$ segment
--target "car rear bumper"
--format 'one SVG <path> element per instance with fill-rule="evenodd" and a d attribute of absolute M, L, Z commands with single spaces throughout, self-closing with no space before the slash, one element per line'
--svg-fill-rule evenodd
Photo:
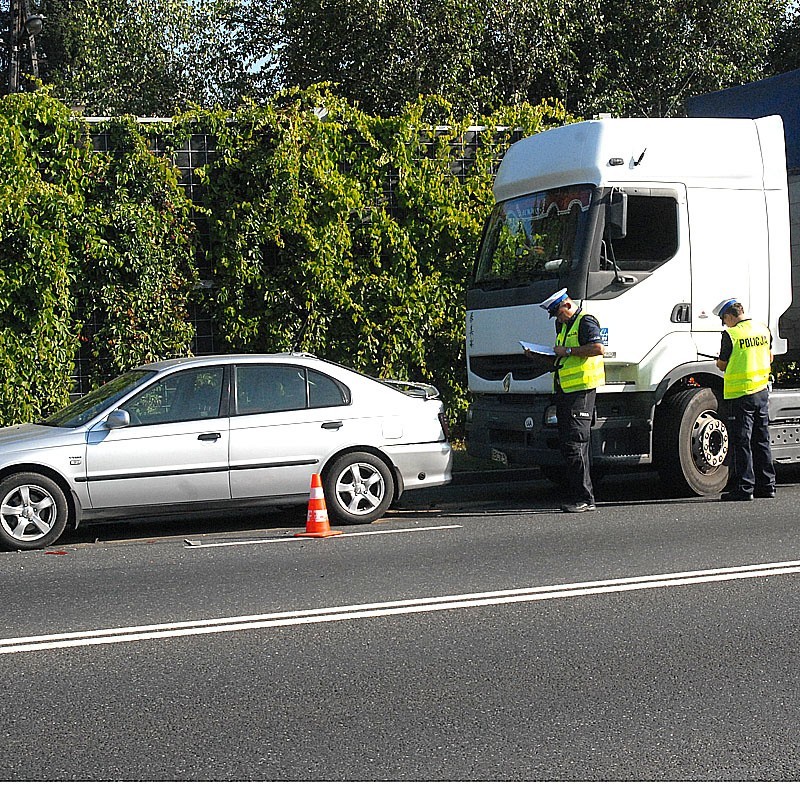
<path fill-rule="evenodd" d="M 452 479 L 452 452 L 451 445 L 446 441 L 406 445 L 393 445 L 385 447 L 385 451 L 394 464 L 403 482 L 403 489 L 408 490 L 419 488 L 438 486 L 450 483 Z"/>

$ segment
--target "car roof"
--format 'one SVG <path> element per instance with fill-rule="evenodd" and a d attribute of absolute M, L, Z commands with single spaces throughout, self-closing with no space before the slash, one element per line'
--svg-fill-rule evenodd
<path fill-rule="evenodd" d="M 138 369 L 159 372 L 168 372 L 183 366 L 197 367 L 229 364 L 268 363 L 292 364 L 299 366 L 313 365 L 339 373 L 339 377 L 350 376 L 357 380 L 366 380 L 407 395 L 423 396 L 430 399 L 439 397 L 438 389 L 428 384 L 401 380 L 380 379 L 350 367 L 320 358 L 306 352 L 297 351 L 293 352 L 264 354 L 233 354 L 194 356 L 165 360 L 141 365 Z"/>
<path fill-rule="evenodd" d="M 197 366 L 242 363 L 269 363 L 274 362 L 298 364 L 316 363 L 321 364 L 328 364 L 332 366 L 340 366 L 324 360 L 305 352 L 287 352 L 285 353 L 257 354 L 230 354 L 193 356 L 170 359 L 142 364 L 137 369 L 162 371 L 185 365 Z"/>

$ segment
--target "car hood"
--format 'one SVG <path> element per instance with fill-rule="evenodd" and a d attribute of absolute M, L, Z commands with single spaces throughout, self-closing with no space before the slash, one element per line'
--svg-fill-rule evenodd
<path fill-rule="evenodd" d="M 66 446 L 85 442 L 85 431 L 79 430 L 38 425 L 29 423 L 4 428 L 0 428 L 0 453 L 4 454 L 26 450 L 34 450 L 45 447 Z"/>

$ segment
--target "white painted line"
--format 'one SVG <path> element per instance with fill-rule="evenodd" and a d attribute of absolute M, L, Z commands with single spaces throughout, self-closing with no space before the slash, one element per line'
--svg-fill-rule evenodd
<path fill-rule="evenodd" d="M 293 534 L 288 536 L 281 536 L 252 540 L 242 540 L 227 542 L 217 542 L 205 543 L 188 539 L 184 540 L 185 546 L 194 549 L 241 546 L 259 544 L 267 544 L 281 542 L 308 542 L 316 537 L 309 537 L 297 536 Z M 420 527 L 388 530 L 378 529 L 373 529 L 357 532 L 337 534 L 331 537 L 323 537 L 338 539 L 352 537 L 357 537 L 404 533 L 413 533 L 417 532 L 456 529 L 462 528 L 462 525 L 444 525 L 440 526 Z"/>
<path fill-rule="evenodd" d="M 0 655 L 5 654 L 208 634 L 401 615 L 426 612 L 500 605 L 616 593 L 636 590 L 683 586 L 800 573 L 800 561 L 793 561 L 668 574 L 640 576 L 626 578 L 459 595 L 410 599 L 377 603 L 283 612 L 261 615 L 199 620 L 143 626 L 64 633 L 0 640 Z"/>

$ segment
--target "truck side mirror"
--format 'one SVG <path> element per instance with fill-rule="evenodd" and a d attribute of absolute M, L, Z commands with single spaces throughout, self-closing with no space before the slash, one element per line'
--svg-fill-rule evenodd
<path fill-rule="evenodd" d="M 605 225 L 609 238 L 614 239 L 622 239 L 626 237 L 627 231 L 627 216 L 628 196 L 624 191 L 613 188 L 606 201 Z"/>

